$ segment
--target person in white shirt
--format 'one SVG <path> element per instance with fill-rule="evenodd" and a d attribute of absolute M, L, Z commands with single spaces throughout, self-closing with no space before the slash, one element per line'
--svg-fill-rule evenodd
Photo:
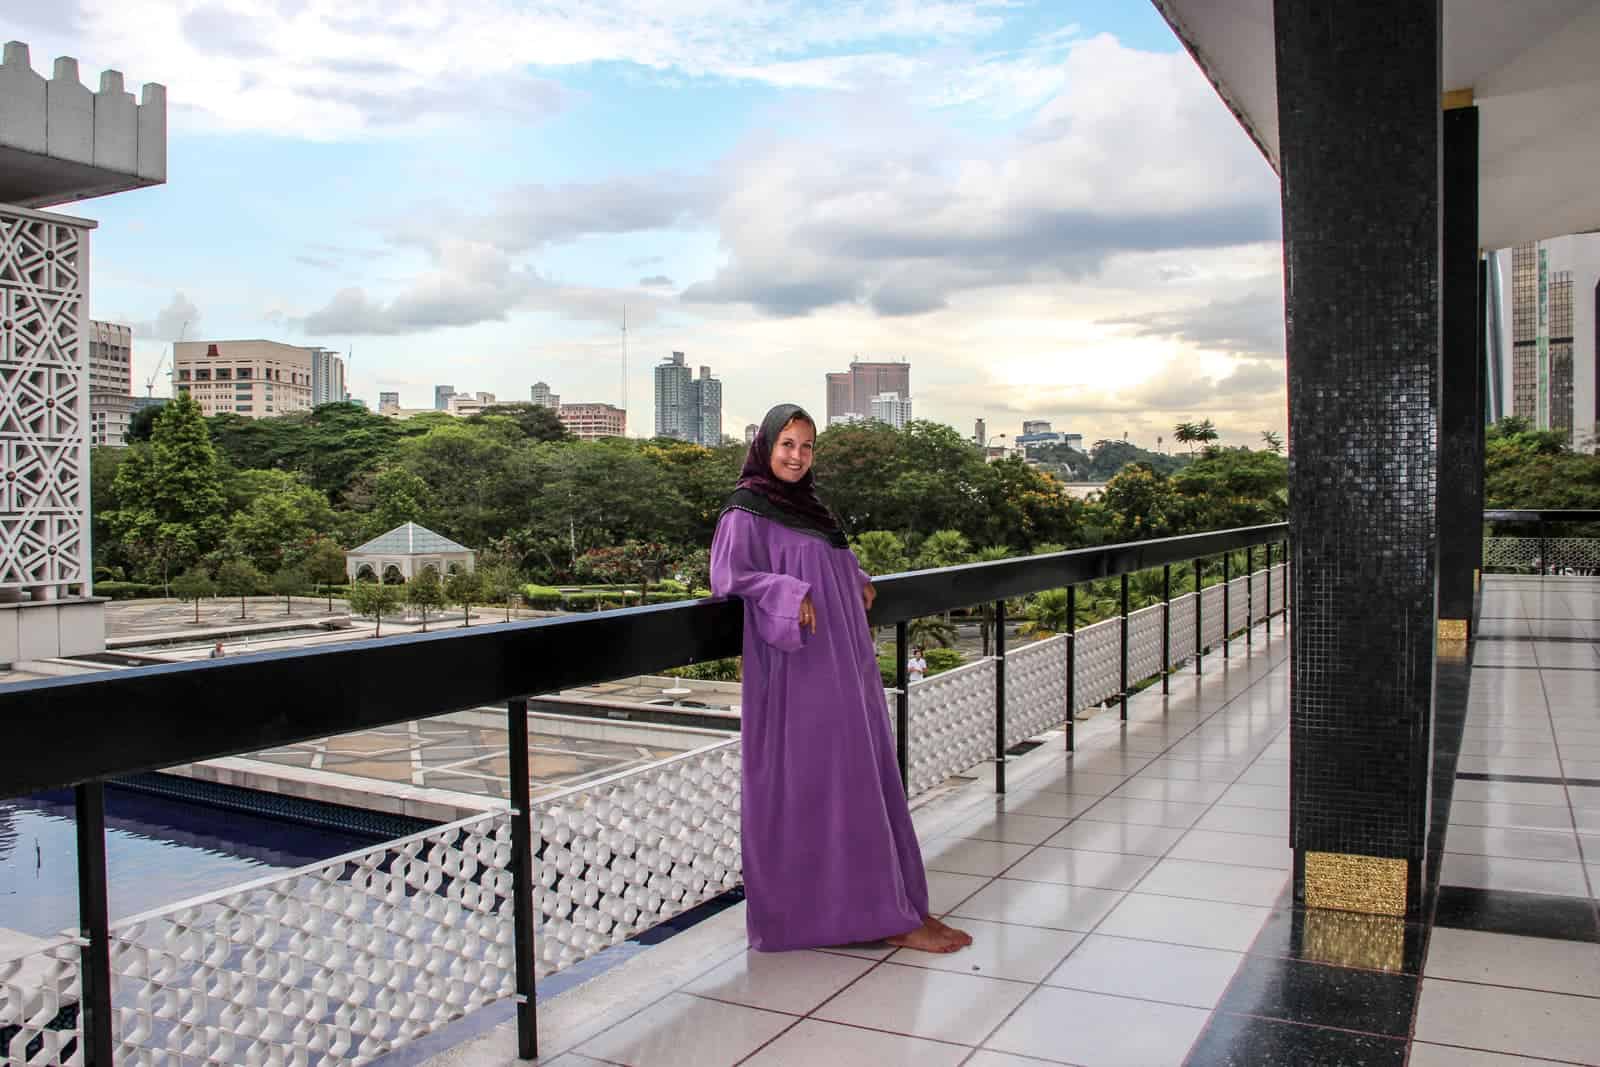
<path fill-rule="evenodd" d="M 907 662 L 907 672 L 909 682 L 917 682 L 923 680 L 927 670 L 927 666 L 923 648 L 919 646 L 913 649 L 910 657 Z"/>

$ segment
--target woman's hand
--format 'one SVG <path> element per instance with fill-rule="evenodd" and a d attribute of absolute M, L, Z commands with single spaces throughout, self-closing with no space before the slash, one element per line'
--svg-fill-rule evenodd
<path fill-rule="evenodd" d="M 862 593 L 865 610 L 869 615 L 875 601 L 876 595 L 876 591 L 874 585 L 869 582 L 862 587 Z"/>
<path fill-rule="evenodd" d="M 809 593 L 802 600 L 799 611 L 799 624 L 803 632 L 808 626 L 814 636 L 816 632 L 817 622 L 815 608 L 811 597 Z"/>

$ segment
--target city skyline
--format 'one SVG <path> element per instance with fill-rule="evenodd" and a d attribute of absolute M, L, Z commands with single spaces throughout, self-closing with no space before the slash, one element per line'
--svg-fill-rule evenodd
<path fill-rule="evenodd" d="M 170 82 L 172 185 L 104 201 L 94 316 L 134 325 L 134 378 L 142 380 L 187 320 L 191 336 L 265 336 L 352 353 L 350 392 L 371 404 L 382 390 L 415 405 L 433 384 L 457 379 L 502 397 L 528 396 L 528 366 L 584 401 L 620 403 L 624 307 L 632 356 L 628 409 L 634 427 L 654 424 L 645 375 L 656 354 L 680 349 L 720 371 L 727 424 L 741 426 L 782 400 L 825 410 L 821 374 L 852 359 L 909 358 L 918 365 L 917 415 L 956 425 L 1052 416 L 1104 436 L 1152 438 L 1182 418 L 1210 417 L 1240 444 L 1284 423 L 1281 280 L 1276 180 L 1153 8 L 1073 4 L 867 0 L 847 17 L 799 0 L 782 0 L 737 19 L 720 3 L 690 9 L 620 0 L 548 17 L 484 0 L 415 12 L 427 49 L 381 24 L 357 33 L 330 0 L 263 9 L 229 28 L 185 9 L 133 11 L 110 0 L 76 0 L 67 15 L 47 0 L 24 0 L 8 15 L 44 67 L 55 53 L 108 62 L 132 49 Z M 480 48 L 485 30 L 505 47 Z M 1176 101 L 1152 113 L 1140 101 Z"/>

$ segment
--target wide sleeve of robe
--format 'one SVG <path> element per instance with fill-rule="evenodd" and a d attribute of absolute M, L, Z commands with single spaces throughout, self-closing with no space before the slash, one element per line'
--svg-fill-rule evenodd
<path fill-rule="evenodd" d="M 743 600 L 761 638 L 780 652 L 793 652 L 803 647 L 805 638 L 799 623 L 800 605 L 811 590 L 810 583 L 797 578 L 772 572 L 768 549 L 756 525 L 759 520 L 745 511 L 729 510 L 719 523 L 711 550 L 711 583 L 713 595 L 719 597 L 734 596 Z"/>

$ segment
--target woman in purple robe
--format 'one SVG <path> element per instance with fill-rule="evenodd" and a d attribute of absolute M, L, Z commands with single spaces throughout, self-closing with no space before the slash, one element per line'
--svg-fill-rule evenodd
<path fill-rule="evenodd" d="M 737 488 L 720 516 L 710 556 L 713 594 L 739 597 L 744 603 L 742 734 L 742 851 L 750 947 L 776 951 L 880 940 L 920 951 L 951 952 L 971 943 L 971 937 L 931 917 L 923 862 L 900 777 L 879 670 L 865 615 L 876 593 L 849 546 L 838 520 L 817 497 L 812 464 L 816 427 L 811 417 L 795 405 L 780 405 L 768 413 L 747 455 Z"/>

